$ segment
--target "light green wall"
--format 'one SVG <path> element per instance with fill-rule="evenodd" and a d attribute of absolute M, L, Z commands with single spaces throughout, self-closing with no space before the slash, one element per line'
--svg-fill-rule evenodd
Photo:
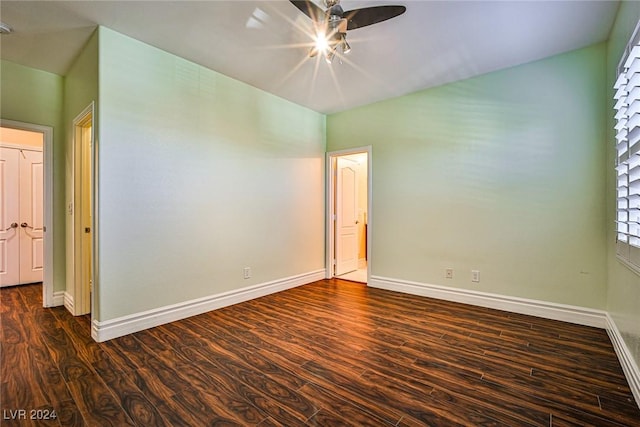
<path fill-rule="evenodd" d="M 99 177 L 99 322 L 134 313 L 317 270 L 324 268 L 324 185 L 325 119 L 322 115 L 105 28 L 100 28 Z M 253 277 L 245 281 L 242 269 L 246 266 L 253 268 Z"/>
<path fill-rule="evenodd" d="M 53 235 L 54 255 L 54 271 L 53 284 L 54 292 L 65 290 L 65 196 L 64 180 L 65 174 L 65 135 L 62 123 L 64 77 L 58 75 L 34 69 L 3 60 L 0 63 L 0 116 L 4 119 L 53 127 L 53 215 L 54 231 Z"/>
<path fill-rule="evenodd" d="M 98 32 L 96 30 L 70 68 L 65 77 L 64 102 L 64 121 L 66 133 L 65 172 L 65 180 L 66 206 L 73 202 L 73 187 L 74 183 L 73 176 L 73 142 L 74 130 L 73 121 L 83 110 L 93 102 L 97 103 L 98 93 Z M 66 290 L 73 296 L 73 267 L 74 263 L 73 242 L 73 216 L 64 209 L 66 220 L 66 268 L 69 273 L 67 277 Z M 94 119 L 94 125 L 97 129 L 97 120 Z"/>
<path fill-rule="evenodd" d="M 640 286 L 639 278 L 615 259 L 613 244 L 613 173 L 605 167 L 613 161 L 613 151 L 605 148 L 613 137 L 610 92 L 615 65 L 640 13 L 640 3 L 624 2 L 608 43 L 326 117 L 327 151 L 373 144 L 373 274 L 415 281 L 609 310 L 638 362 L 640 358 Z M 325 117 L 107 29 L 100 28 L 100 45 L 95 34 L 65 78 L 5 61 L 1 61 L 1 118 L 53 126 L 54 134 L 55 291 L 65 290 L 64 236 L 65 224 L 65 128 L 77 113 L 98 96 L 97 74 L 102 95 L 96 120 L 105 122 L 99 133 L 100 201 L 99 304 L 93 313 L 102 321 L 149 309 L 323 268 L 323 158 L 325 138 Z M 481 283 L 470 283 L 470 269 L 481 269 Z M 254 268 L 251 280 L 241 279 L 245 265 Z M 454 280 L 444 280 L 444 268 L 455 268 Z"/>
<path fill-rule="evenodd" d="M 614 224 L 616 201 L 614 171 L 612 167 L 607 169 L 607 211 L 608 237 L 607 241 L 608 253 L 608 310 L 621 333 L 629 350 L 638 365 L 640 365 L 640 276 L 625 266 L 616 258 Z M 637 23 L 640 18 L 640 2 L 630 2 L 626 1 L 621 4 L 607 47 L 607 84 L 606 115 L 608 120 L 607 125 L 607 165 L 613 165 L 615 157 L 614 142 L 614 132 L 613 87 L 616 77 L 616 68 L 621 58 L 624 48 L 628 42 Z"/>
<path fill-rule="evenodd" d="M 328 116 L 327 121 L 327 146 L 329 151 L 372 144 L 373 154 L 372 275 L 601 309 L 606 307 L 606 265 L 604 189 L 605 145 L 605 44 L 594 46 L 539 61 Z M 481 270 L 481 282 L 471 283 L 471 269 Z M 447 267 L 454 268 L 454 280 L 444 279 Z"/>

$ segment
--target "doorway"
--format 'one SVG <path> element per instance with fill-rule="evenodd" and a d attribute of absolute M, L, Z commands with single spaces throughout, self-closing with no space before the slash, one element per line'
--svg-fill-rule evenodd
<path fill-rule="evenodd" d="M 92 313 L 91 306 L 93 287 L 93 254 L 94 250 L 93 201 L 94 196 L 93 185 L 93 144 L 93 102 L 79 114 L 73 121 L 74 132 L 73 139 L 73 201 L 69 210 L 72 217 L 73 278 L 71 292 L 67 292 L 65 304 L 70 312 L 76 316 Z"/>
<path fill-rule="evenodd" d="M 0 177 L 2 205 L 0 218 L 0 286 L 8 286 L 42 282 L 43 307 L 51 307 L 60 304 L 60 298 L 54 298 L 53 281 L 53 242 L 51 237 L 53 232 L 52 196 L 53 190 L 52 155 L 53 131 L 50 127 L 8 120 L 0 120 Z"/>
<path fill-rule="evenodd" d="M 327 154 L 327 234 L 326 238 L 327 246 L 327 278 L 338 277 L 346 280 L 367 283 L 370 276 L 371 244 L 371 146 L 357 149 L 332 152 Z"/>

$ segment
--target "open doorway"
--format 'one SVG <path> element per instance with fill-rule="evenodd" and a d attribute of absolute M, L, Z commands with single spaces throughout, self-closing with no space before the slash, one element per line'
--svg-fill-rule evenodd
<path fill-rule="evenodd" d="M 7 286 L 37 283 L 42 283 L 43 307 L 60 306 L 60 298 L 54 298 L 53 281 L 53 242 L 51 238 L 53 231 L 52 195 L 53 191 L 52 154 L 53 132 L 51 127 L 7 120 L 0 120 L 0 179 L 1 188 L 0 237 L 0 286 Z"/>
<path fill-rule="evenodd" d="M 328 199 L 327 204 L 328 209 L 327 216 L 327 277 L 338 277 L 346 280 L 367 283 L 370 275 L 371 209 L 371 147 L 364 148 L 328 153 L 327 164 L 328 169 L 327 178 Z"/>
<path fill-rule="evenodd" d="M 93 125 L 94 107 L 93 102 L 79 114 L 73 121 L 73 200 L 69 209 L 72 223 L 72 244 L 73 276 L 71 287 L 67 292 L 65 299 L 65 305 L 72 314 L 77 316 L 91 313 L 93 284 L 93 249 L 94 245 L 93 206 L 94 193 L 93 188 L 93 158 L 94 152 L 93 145 Z"/>

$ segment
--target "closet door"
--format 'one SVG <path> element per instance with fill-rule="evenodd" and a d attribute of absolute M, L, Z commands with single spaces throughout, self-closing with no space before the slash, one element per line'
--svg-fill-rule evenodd
<path fill-rule="evenodd" d="M 40 282 L 43 280 L 44 229 L 43 204 L 44 197 L 43 176 L 43 156 L 41 151 L 32 151 L 22 150 L 20 157 L 20 236 L 20 284 Z"/>
<path fill-rule="evenodd" d="M 0 147 L 0 287 L 15 285 L 20 283 L 20 235 L 21 231 L 19 219 L 19 150 Z"/>
<path fill-rule="evenodd" d="M 16 148 L 0 147 L 0 287 L 39 282 L 43 280 L 44 233 L 43 200 L 44 202 L 43 159 L 42 152 Z"/>

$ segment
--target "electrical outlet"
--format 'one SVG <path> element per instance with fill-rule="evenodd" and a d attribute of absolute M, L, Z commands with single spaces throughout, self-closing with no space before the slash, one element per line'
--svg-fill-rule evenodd
<path fill-rule="evenodd" d="M 472 275 L 472 282 L 476 282 L 476 283 L 480 282 L 480 271 L 478 270 L 473 270 L 471 271 Z"/>
<path fill-rule="evenodd" d="M 243 270 L 244 279 L 248 279 L 251 278 L 251 268 L 249 267 L 245 267 Z"/>
<path fill-rule="evenodd" d="M 452 268 L 447 268 L 445 271 L 445 278 L 448 279 L 453 279 L 453 273 L 454 273 Z"/>

